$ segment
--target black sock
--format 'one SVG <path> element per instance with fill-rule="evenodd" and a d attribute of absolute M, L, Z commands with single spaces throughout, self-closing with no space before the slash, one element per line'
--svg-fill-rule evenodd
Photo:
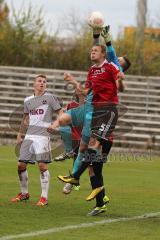
<path fill-rule="evenodd" d="M 103 199 L 105 195 L 105 190 L 102 190 L 96 197 L 96 207 L 100 207 L 104 205 L 104 203 Z M 97 186 L 97 180 L 96 176 L 91 176 L 90 179 L 91 184 L 92 188 L 93 189 L 97 188 L 98 184 Z"/>
<path fill-rule="evenodd" d="M 97 188 L 98 185 L 96 176 L 91 176 L 90 178 L 90 182 L 93 190 L 94 189 Z"/>
<path fill-rule="evenodd" d="M 97 162 L 94 162 L 92 163 L 93 169 L 95 175 L 99 181 L 101 184 L 101 182 L 103 179 L 102 178 L 102 174 L 103 162 L 99 162 L 101 161 Z"/>
<path fill-rule="evenodd" d="M 101 185 L 104 186 L 103 176 L 101 176 Z M 105 187 L 102 191 L 103 193 L 103 198 L 105 195 Z"/>
<path fill-rule="evenodd" d="M 102 207 L 104 204 L 104 200 L 103 202 L 104 195 L 102 190 L 96 197 L 96 207 Z"/>
<path fill-rule="evenodd" d="M 97 186 L 98 187 L 104 186 L 102 185 L 104 184 L 103 181 L 102 170 L 103 166 L 103 162 L 94 162 L 93 165 L 93 170 L 95 175 Z M 96 197 L 96 206 L 99 207 L 103 206 L 104 204 L 103 197 L 104 199 L 105 192 L 103 189 Z"/>
<path fill-rule="evenodd" d="M 82 174 L 86 169 L 89 165 L 91 163 L 82 161 L 81 166 L 79 168 L 73 175 L 74 178 L 79 179 Z"/>

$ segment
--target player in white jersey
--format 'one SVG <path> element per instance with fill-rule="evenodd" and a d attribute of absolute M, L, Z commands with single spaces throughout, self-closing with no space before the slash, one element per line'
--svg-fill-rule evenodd
<path fill-rule="evenodd" d="M 14 198 L 13 197 L 12 202 L 17 202 L 29 199 L 28 185 L 28 181 L 27 164 L 37 162 L 39 167 L 40 173 L 41 190 L 42 190 L 40 199 L 37 204 L 39 206 L 43 206 L 48 204 L 48 193 L 50 176 L 47 163 L 51 163 L 51 159 L 50 136 L 48 132 L 47 133 L 47 128 L 52 122 L 53 113 L 61 114 L 61 107 L 57 97 L 50 93 L 46 92 L 47 79 L 45 75 L 38 75 L 34 81 L 34 94 L 24 100 L 24 113 L 23 118 L 17 138 L 17 144 L 21 144 L 20 149 L 20 154 L 18 162 L 18 172 L 21 192 Z M 24 130 L 26 130 L 24 139 L 23 141 Z"/>

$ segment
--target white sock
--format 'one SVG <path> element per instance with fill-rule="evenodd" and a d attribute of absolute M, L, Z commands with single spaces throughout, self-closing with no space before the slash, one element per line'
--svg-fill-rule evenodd
<path fill-rule="evenodd" d="M 28 174 L 27 170 L 23 171 L 18 171 L 19 178 L 20 184 L 21 193 L 24 194 L 28 193 Z"/>
<path fill-rule="evenodd" d="M 40 176 L 41 188 L 42 190 L 41 197 L 43 197 L 47 199 L 48 199 L 48 193 L 49 187 L 50 175 L 48 170 L 46 170 L 46 171 L 41 173 Z"/>

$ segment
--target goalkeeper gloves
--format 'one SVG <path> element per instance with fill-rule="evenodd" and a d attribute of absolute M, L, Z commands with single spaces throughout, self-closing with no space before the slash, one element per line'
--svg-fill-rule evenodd
<path fill-rule="evenodd" d="M 101 35 L 104 39 L 106 44 L 111 42 L 112 39 L 110 33 L 109 32 L 110 26 L 108 25 L 109 26 L 105 26 L 101 32 Z"/>

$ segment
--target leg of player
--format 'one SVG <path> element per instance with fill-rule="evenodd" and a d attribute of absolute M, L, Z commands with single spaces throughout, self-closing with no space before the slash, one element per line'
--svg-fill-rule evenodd
<path fill-rule="evenodd" d="M 93 189 L 94 189 L 90 195 L 88 196 L 86 200 L 89 201 L 95 198 L 96 196 L 96 205 L 92 211 L 87 214 L 90 216 L 94 216 L 106 211 L 106 206 L 104 202 L 104 194 L 103 190 L 104 188 L 102 180 L 102 172 L 103 164 L 104 163 L 96 161 L 98 162 L 93 162 L 92 164 L 94 175 L 92 179 L 91 177 L 91 184 Z"/>
<path fill-rule="evenodd" d="M 27 200 L 29 199 L 28 186 L 28 179 L 27 164 L 23 162 L 18 162 L 18 171 L 20 186 L 20 191 L 21 191 L 16 197 L 11 200 L 13 202 L 17 202 Z"/>
<path fill-rule="evenodd" d="M 53 159 L 56 161 L 63 161 L 67 159 L 73 158 L 74 155 L 72 143 L 72 131 L 70 126 L 63 126 L 65 127 L 60 127 L 60 130 L 59 130 L 61 137 L 62 140 L 64 145 L 65 152 L 64 152 Z"/>
<path fill-rule="evenodd" d="M 85 170 L 88 166 L 89 162 L 84 162 L 83 159 L 85 158 L 86 152 L 88 148 L 88 144 L 90 139 L 91 130 L 90 127 L 92 119 L 92 115 L 93 107 L 90 103 L 91 102 L 87 103 L 75 109 L 71 109 L 73 110 L 71 112 L 67 111 L 70 113 L 72 121 L 73 126 L 79 126 L 79 124 L 83 124 L 82 134 L 78 155 L 74 163 L 72 174 L 68 176 L 64 176 L 60 175 L 59 174 L 58 179 L 64 182 L 74 184 L 72 185 L 76 185 L 79 183 L 79 179 L 81 175 Z"/>
<path fill-rule="evenodd" d="M 81 141 L 79 149 L 78 155 L 74 163 L 73 170 L 72 169 L 72 174 L 68 176 L 64 176 L 60 175 L 58 177 L 61 181 L 75 185 L 79 184 L 79 181 L 80 177 L 89 165 L 92 160 L 93 156 L 95 159 L 99 155 L 99 151 L 95 149 L 96 150 L 88 148 L 88 144 L 84 143 L 84 142 L 81 138 Z"/>
<path fill-rule="evenodd" d="M 87 168 L 89 169 L 89 173 L 90 181 L 93 192 L 91 196 L 92 197 L 93 197 L 93 194 L 96 194 L 96 191 L 99 190 L 95 188 L 97 188 L 96 181 L 97 183 L 97 176 L 95 176 L 95 174 L 93 170 L 93 166 L 91 165 Z M 105 195 L 105 186 L 102 191 L 103 193 L 103 200 L 105 204 L 109 203 L 109 199 L 107 195 Z M 101 186 L 104 186 L 103 177 L 102 175 L 100 180 L 101 182 Z M 94 199 L 92 198 L 90 198 L 92 199 L 88 199 L 90 200 Z M 95 191 L 93 190 L 95 189 L 97 190 Z M 94 197 L 96 197 L 95 195 Z"/>
<path fill-rule="evenodd" d="M 106 211 L 107 209 L 106 203 L 110 202 L 109 201 L 109 198 L 106 196 L 104 196 L 104 189 L 103 178 L 102 173 L 103 163 L 101 159 L 97 159 L 96 161 L 92 162 L 92 164 L 90 167 L 90 177 L 91 185 L 93 190 L 89 196 L 88 196 L 86 200 L 89 201 L 95 198 L 96 198 L 96 206 L 86 215 L 91 216 L 95 216 Z"/>
<path fill-rule="evenodd" d="M 103 163 L 105 162 L 110 150 L 112 145 L 112 141 L 105 141 L 103 140 L 102 144 L 101 142 L 102 150 L 102 157 L 101 161 L 96 161 L 92 163 L 89 167 L 90 183 L 91 181 L 92 190 L 93 190 L 86 200 L 89 201 L 95 198 L 96 196 L 96 205 L 92 211 L 87 214 L 90 216 L 94 216 L 106 211 L 106 204 L 109 203 L 109 199 L 105 194 L 105 188 L 102 189 L 102 187 L 104 187 L 103 177 L 102 173 Z M 98 144 L 94 144 L 93 147 L 95 146 L 96 148 L 98 145 Z M 96 142 L 99 142 L 100 145 L 100 142 L 98 141 L 96 139 Z"/>
<path fill-rule="evenodd" d="M 85 153 L 87 149 L 87 145 L 82 142 L 81 141 L 79 150 L 78 155 L 74 163 L 73 170 L 72 169 L 72 174 L 68 176 L 64 176 L 60 175 L 59 174 L 58 179 L 66 183 L 69 183 L 75 185 L 79 184 L 79 179 L 81 175 L 85 170 L 88 167 L 89 163 L 90 162 L 86 162 L 82 160 L 86 157 L 85 156 L 86 153 Z"/>
<path fill-rule="evenodd" d="M 79 150 L 78 155 L 74 163 L 72 172 L 73 176 L 78 170 L 80 172 L 76 175 L 78 176 L 80 173 L 82 174 L 84 170 L 85 170 L 88 165 L 87 164 L 83 162 L 83 158 L 84 160 L 88 154 L 87 150 L 91 135 L 91 124 L 92 120 L 93 106 L 89 103 L 87 103 L 85 109 L 84 119 L 82 132 L 81 134 L 81 138 Z"/>
<path fill-rule="evenodd" d="M 66 183 L 63 188 L 62 192 L 65 194 L 70 194 L 72 190 L 74 190 L 79 191 L 80 187 L 80 183 L 76 184 L 78 185 L 73 185 L 70 183 Z M 72 145 L 74 153 L 73 161 L 73 165 L 74 165 L 74 161 L 76 160 L 78 153 L 80 142 L 81 141 L 72 139 Z"/>
<path fill-rule="evenodd" d="M 45 163 L 39 162 L 41 163 L 38 163 L 39 168 L 40 172 L 40 178 L 41 186 L 41 190 L 42 190 L 40 199 L 37 204 L 37 206 L 44 206 L 48 204 L 48 192 L 49 188 L 50 176 L 47 164 Z"/>
<path fill-rule="evenodd" d="M 74 149 L 72 137 L 72 128 L 70 126 L 67 126 L 59 128 L 61 129 L 60 134 L 61 134 L 61 138 L 62 138 L 65 150 L 65 152 L 61 154 L 54 159 L 56 161 L 62 161 L 66 159 L 74 158 L 75 159 Z M 63 188 L 62 191 L 65 194 L 70 194 L 73 188 L 73 185 L 69 183 L 66 183 Z"/>

